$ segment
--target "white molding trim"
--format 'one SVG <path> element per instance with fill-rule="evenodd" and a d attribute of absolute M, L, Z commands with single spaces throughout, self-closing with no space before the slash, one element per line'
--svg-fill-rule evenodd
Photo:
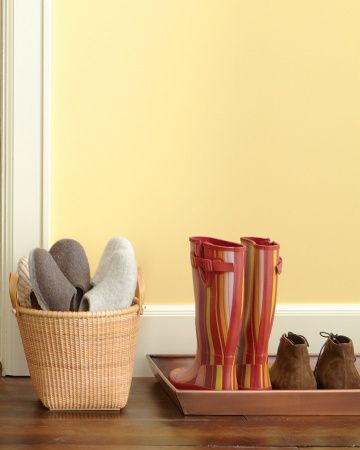
<path fill-rule="evenodd" d="M 145 303 L 144 308 L 144 315 L 147 316 L 167 316 L 165 317 L 172 316 L 194 316 L 195 312 L 195 308 L 193 304 L 152 304 L 146 305 Z"/>
<path fill-rule="evenodd" d="M 321 303 L 291 303 L 287 304 L 279 303 L 276 307 L 276 316 L 312 316 L 337 316 L 335 317 L 353 315 L 360 316 L 360 304 L 356 303 L 346 303 L 338 304 L 329 303 L 325 304 Z M 193 304 L 152 304 L 148 305 L 144 305 L 144 316 L 194 316 L 195 312 L 195 308 Z"/>
<path fill-rule="evenodd" d="M 353 339 L 356 351 L 360 351 L 360 335 L 359 330 L 360 304 L 278 304 L 269 345 L 269 353 L 276 353 L 279 339 L 283 333 L 290 331 L 305 335 L 310 345 L 309 349 L 311 353 L 317 354 L 325 340 L 319 335 L 319 331 L 332 331 L 336 333 L 348 335 Z M 143 317 L 142 315 L 135 363 L 134 376 L 152 376 L 145 357 L 146 354 L 194 354 L 196 350 L 195 320 L 194 305 L 186 305 L 146 305 Z"/>
<path fill-rule="evenodd" d="M 308 303 L 296 304 L 290 303 L 292 304 L 278 304 L 276 308 L 276 315 L 290 317 L 288 316 L 317 317 L 337 317 L 360 316 L 360 304 L 354 303 L 345 303 L 337 304 L 329 303 L 325 304 L 319 303 Z"/>
<path fill-rule="evenodd" d="M 27 375 L 27 367 L 15 318 L 12 314 L 8 294 L 8 273 L 16 268 L 16 261 L 32 248 L 45 245 L 49 239 L 50 163 L 50 98 L 51 78 L 50 67 L 51 41 L 50 37 L 51 17 L 50 0 L 3 0 L 2 20 L 3 26 L 3 52 L 2 144 L 1 187 L 2 197 L 1 214 L 2 220 L 1 287 L 0 310 L 0 358 L 4 375 Z"/>

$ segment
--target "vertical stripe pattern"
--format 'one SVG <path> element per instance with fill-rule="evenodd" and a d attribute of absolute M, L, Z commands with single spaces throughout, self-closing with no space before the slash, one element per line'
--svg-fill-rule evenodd
<path fill-rule="evenodd" d="M 28 258 L 25 256 L 18 261 L 17 271 L 19 276 L 17 288 L 18 298 L 20 306 L 25 307 L 31 308 L 30 296 L 32 289 L 29 272 Z"/>
<path fill-rule="evenodd" d="M 279 259 L 279 245 L 266 239 L 258 238 L 241 238 L 242 243 L 246 246 L 246 265 L 245 272 L 246 280 L 244 300 L 245 309 L 244 318 L 244 325 L 240 340 L 238 360 L 238 379 L 239 389 L 271 389 L 268 364 L 268 345 L 273 323 L 276 301 L 277 279 L 277 266 Z"/>
<path fill-rule="evenodd" d="M 192 274 L 196 308 L 197 354 L 193 365 L 189 368 L 177 368 L 170 373 L 169 377 L 173 384 L 182 389 L 237 390 L 236 357 L 241 327 L 243 313 L 245 248 L 240 244 L 223 241 L 212 238 L 194 238 L 190 239 L 191 247 Z M 215 261 L 218 265 L 208 266 Z M 199 259 L 194 264 L 194 256 Z M 220 265 L 226 262 L 226 267 Z"/>

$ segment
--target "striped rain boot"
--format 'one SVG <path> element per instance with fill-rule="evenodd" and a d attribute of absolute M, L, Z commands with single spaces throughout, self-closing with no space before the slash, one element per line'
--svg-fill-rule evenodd
<path fill-rule="evenodd" d="M 239 389 L 263 390 L 271 389 L 268 362 L 268 345 L 274 317 L 277 288 L 277 275 L 281 273 L 282 260 L 279 254 L 279 245 L 269 239 L 252 237 L 243 237 L 241 242 L 246 248 L 245 288 L 244 303 L 245 307 L 244 316 L 244 322 L 240 340 L 238 358 L 238 381 Z"/>
<path fill-rule="evenodd" d="M 178 389 L 237 390 L 236 363 L 236 354 L 241 328 L 243 307 L 245 254 L 246 248 L 242 245 L 212 238 L 198 237 L 192 237 L 190 241 L 193 282 L 195 301 L 195 317 L 197 340 L 197 352 L 195 360 L 191 367 L 176 368 L 170 372 L 169 379 Z"/>

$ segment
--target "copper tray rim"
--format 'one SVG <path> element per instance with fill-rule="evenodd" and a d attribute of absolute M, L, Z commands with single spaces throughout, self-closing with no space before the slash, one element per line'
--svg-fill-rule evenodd
<path fill-rule="evenodd" d="M 307 390 L 240 390 L 234 391 L 218 390 L 191 390 L 177 389 L 167 377 L 170 370 L 174 367 L 178 367 L 182 364 L 191 364 L 191 360 L 196 356 L 187 354 L 148 354 L 146 357 L 154 375 L 164 390 L 184 416 L 250 416 L 254 415 L 261 416 L 347 416 L 360 416 L 360 389 L 328 390 L 319 389 Z M 176 359 L 182 359 L 181 363 Z"/>
<path fill-rule="evenodd" d="M 309 395 L 316 395 L 318 396 L 331 394 L 341 396 L 352 393 L 360 393 L 360 389 L 323 389 L 301 390 L 238 390 L 234 391 L 230 390 L 183 390 L 179 389 L 174 386 L 163 372 L 159 366 L 155 363 L 154 358 L 165 358 L 169 359 L 182 358 L 193 358 L 196 356 L 192 354 L 146 354 L 146 357 L 154 374 L 157 373 L 165 384 L 176 394 L 184 394 L 192 396 L 221 396 L 225 393 L 228 395 L 238 396 L 270 395 L 287 394 L 291 396 L 300 394 Z M 312 354 L 309 356 L 317 356 L 316 354 Z M 272 357 L 276 355 L 268 355 Z"/>

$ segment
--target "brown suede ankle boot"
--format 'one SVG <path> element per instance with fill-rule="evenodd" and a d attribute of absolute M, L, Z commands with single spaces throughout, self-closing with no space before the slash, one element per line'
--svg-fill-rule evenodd
<path fill-rule="evenodd" d="M 310 360 L 308 350 L 308 343 L 304 336 L 290 332 L 281 337 L 277 353 L 276 359 L 270 370 L 270 378 L 273 389 L 290 390 L 307 390 L 316 389 L 316 381 L 310 366 Z"/>
<path fill-rule="evenodd" d="M 321 350 L 319 356 L 314 372 L 317 383 L 318 389 L 360 389 L 360 376 L 354 364 L 356 359 L 352 340 L 346 336 L 336 335 L 329 333 L 321 332 L 320 335 L 328 338 Z"/>

